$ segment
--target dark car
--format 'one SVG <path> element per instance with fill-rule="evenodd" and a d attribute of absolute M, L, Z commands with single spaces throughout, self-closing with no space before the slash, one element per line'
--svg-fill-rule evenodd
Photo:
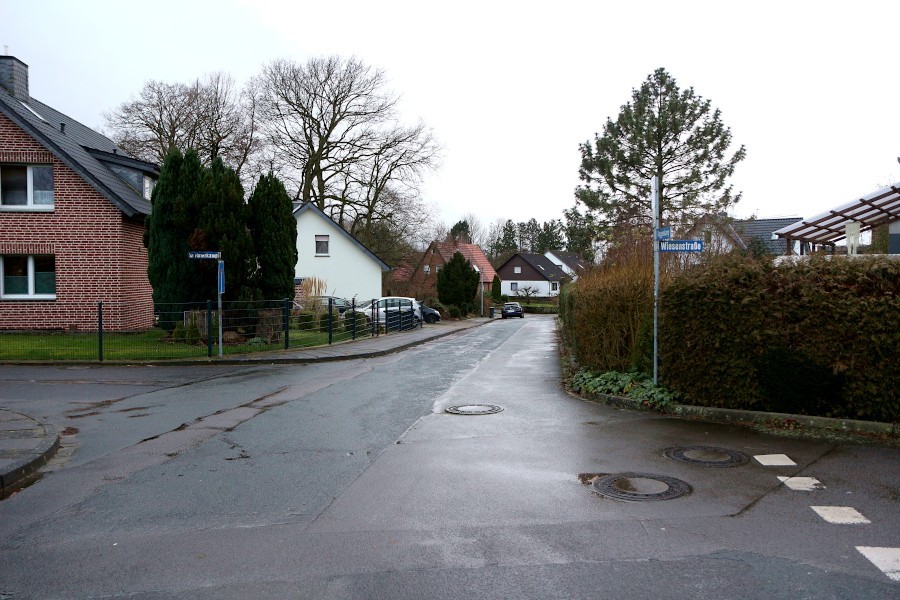
<path fill-rule="evenodd" d="M 420 306 L 424 322 L 426 323 L 431 324 L 437 323 L 441 318 L 439 311 L 423 304 L 420 305 Z"/>
<path fill-rule="evenodd" d="M 504 320 L 508 317 L 515 317 L 524 318 L 524 311 L 522 307 L 519 303 L 515 302 L 508 302 L 503 305 L 501 312 L 501 316 Z"/>

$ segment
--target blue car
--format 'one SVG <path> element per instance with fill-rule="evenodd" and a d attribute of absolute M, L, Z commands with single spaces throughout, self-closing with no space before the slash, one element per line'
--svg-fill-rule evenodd
<path fill-rule="evenodd" d="M 515 317 L 524 318 L 524 311 L 522 307 L 519 303 L 515 302 L 508 302 L 503 305 L 501 312 L 501 316 L 503 320 L 509 317 Z"/>

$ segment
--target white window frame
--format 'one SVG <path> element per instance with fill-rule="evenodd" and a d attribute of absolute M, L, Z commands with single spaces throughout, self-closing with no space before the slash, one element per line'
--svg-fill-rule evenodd
<path fill-rule="evenodd" d="M 425 275 L 429 275 L 431 271 L 431 269 L 430 265 L 427 264 L 423 266 L 423 271 Z"/>
<path fill-rule="evenodd" d="M 551 291 L 558 291 L 558 282 L 551 282 Z"/>
<path fill-rule="evenodd" d="M 330 242 L 329 235 L 315 235 L 315 256 L 330 256 Z M 319 243 L 325 243 L 324 252 L 320 252 Z"/>
<path fill-rule="evenodd" d="M 26 211 L 30 212 L 41 211 L 53 211 L 55 207 L 55 172 L 54 175 L 54 194 L 53 203 L 49 204 L 34 204 L 33 169 L 37 167 L 53 169 L 53 164 L 39 164 L 4 163 L 0 165 L 0 172 L 5 167 L 26 167 L 27 187 L 27 201 L 25 205 L 8 205 L 2 203 L 2 178 L 0 178 L 0 211 Z"/>
<path fill-rule="evenodd" d="M 19 255 L 0 255 L 0 300 L 56 300 L 56 294 L 39 294 L 35 293 L 35 266 L 34 262 L 35 256 L 49 256 L 47 255 L 27 255 L 28 294 L 7 294 L 4 289 L 5 275 L 5 258 L 8 256 L 21 256 Z M 56 282 L 56 267 L 54 262 L 54 289 Z"/>
<path fill-rule="evenodd" d="M 521 274 L 522 272 L 522 267 L 520 266 L 514 266 L 514 273 L 517 274 Z"/>
<path fill-rule="evenodd" d="M 510 286 L 510 290 L 514 292 L 517 292 L 518 290 L 518 282 L 511 282 Z"/>

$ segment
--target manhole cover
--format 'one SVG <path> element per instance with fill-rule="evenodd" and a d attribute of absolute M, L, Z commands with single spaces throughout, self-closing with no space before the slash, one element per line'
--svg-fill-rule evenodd
<path fill-rule="evenodd" d="M 445 409 L 447 413 L 462 415 L 481 415 L 498 413 L 504 410 L 502 407 L 496 405 L 486 404 L 471 404 L 467 405 L 463 405 L 451 406 Z"/>
<path fill-rule="evenodd" d="M 621 473 L 604 476 L 596 479 L 592 484 L 592 490 L 608 498 L 632 501 L 666 500 L 673 499 L 688 494 L 692 491 L 690 485 L 683 481 L 670 477 L 652 474 L 638 473 Z"/>
<path fill-rule="evenodd" d="M 664 453 L 666 457 L 679 462 L 714 467 L 733 467 L 749 463 L 749 457 L 740 452 L 724 448 L 701 446 L 689 446 L 665 449 Z"/>

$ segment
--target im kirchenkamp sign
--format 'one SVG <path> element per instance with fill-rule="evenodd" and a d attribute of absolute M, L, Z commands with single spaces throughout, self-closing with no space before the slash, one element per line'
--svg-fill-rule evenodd
<path fill-rule="evenodd" d="M 669 240 L 660 240 L 658 243 L 660 252 L 702 252 L 703 248 L 703 240 Z"/>

